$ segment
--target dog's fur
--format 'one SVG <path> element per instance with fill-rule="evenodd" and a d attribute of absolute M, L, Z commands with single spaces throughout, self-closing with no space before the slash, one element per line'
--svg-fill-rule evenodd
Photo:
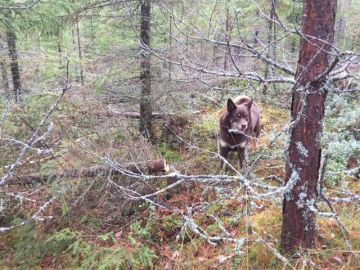
<path fill-rule="evenodd" d="M 240 168 L 241 167 L 246 157 L 247 146 L 250 137 L 254 137 L 258 138 L 260 135 L 260 112 L 255 102 L 247 96 L 239 96 L 233 100 L 228 99 L 227 104 L 227 109 L 222 112 L 220 116 L 220 129 L 218 137 L 219 147 L 219 154 L 225 159 L 227 159 L 229 152 L 234 151 L 238 152 Z M 225 168 L 224 160 L 221 160 L 221 169 Z"/>

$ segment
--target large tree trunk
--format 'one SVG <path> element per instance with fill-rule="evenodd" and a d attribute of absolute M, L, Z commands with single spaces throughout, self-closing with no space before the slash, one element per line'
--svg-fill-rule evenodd
<path fill-rule="evenodd" d="M 297 83 L 293 91 L 293 99 L 291 112 L 294 125 L 292 130 L 289 151 L 289 158 L 287 165 L 286 183 L 291 186 L 290 191 L 285 196 L 283 203 L 283 222 L 281 242 L 281 246 L 284 252 L 291 253 L 301 248 L 315 248 L 315 236 L 316 218 L 314 210 L 317 193 L 316 189 L 321 157 L 320 141 L 322 130 L 327 89 L 324 84 L 326 78 L 325 74 L 329 69 L 329 64 L 331 45 L 334 41 L 334 30 L 337 0 L 324 1 L 320 0 L 304 0 L 304 5 L 302 27 L 302 33 L 307 37 L 301 36 L 300 51 L 296 75 Z"/>
<path fill-rule="evenodd" d="M 21 88 L 20 71 L 18 61 L 18 55 L 16 45 L 16 36 L 14 32 L 8 30 L 7 35 L 7 39 L 9 54 L 10 60 L 11 76 L 12 74 L 13 86 L 14 96 L 15 102 L 20 102 Z"/>
<path fill-rule="evenodd" d="M 153 142 L 154 138 L 152 124 L 152 111 L 151 88 L 151 73 L 150 71 L 151 67 L 150 54 L 149 50 L 150 46 L 150 20 L 151 6 L 150 4 L 151 0 L 141 0 L 141 27 L 140 31 L 141 53 L 142 58 L 141 61 L 141 72 L 140 77 L 141 85 L 140 108 L 140 131 L 144 137 Z"/>

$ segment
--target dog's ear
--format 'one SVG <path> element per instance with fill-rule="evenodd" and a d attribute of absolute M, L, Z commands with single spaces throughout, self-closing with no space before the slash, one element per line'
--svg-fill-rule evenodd
<path fill-rule="evenodd" d="M 250 109 L 253 103 L 253 101 L 251 98 L 250 101 L 249 101 L 245 104 L 246 108 L 247 106 L 249 110 Z"/>
<path fill-rule="evenodd" d="M 228 99 L 227 104 L 227 109 L 229 113 L 231 113 L 236 110 L 236 106 L 234 102 L 233 103 L 232 99 Z"/>

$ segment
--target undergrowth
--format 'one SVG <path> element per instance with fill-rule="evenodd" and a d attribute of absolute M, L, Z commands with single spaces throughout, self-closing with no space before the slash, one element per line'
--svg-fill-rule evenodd
<path fill-rule="evenodd" d="M 173 269 L 248 269 L 255 266 L 259 269 L 280 269 L 283 265 L 270 250 L 256 240 L 248 226 L 277 250 L 281 232 L 281 207 L 277 202 L 270 203 L 254 202 L 250 206 L 251 216 L 247 215 L 247 207 L 235 198 L 227 199 L 226 189 L 205 188 L 194 185 L 184 185 L 159 196 L 170 209 L 173 205 L 180 210 L 176 213 L 151 207 L 145 203 L 124 204 L 111 186 L 106 185 L 105 177 L 99 177 L 88 191 L 84 192 L 91 182 L 69 179 L 63 183 L 55 183 L 52 188 L 57 191 L 65 187 L 69 190 L 52 210 L 52 214 L 61 213 L 51 228 L 32 223 L 23 226 L 0 238 L 7 252 L 0 252 L 0 268 L 32 269 L 51 267 L 62 269 L 162 269 L 171 262 Z M 218 174 L 219 159 L 213 154 L 217 152 L 218 110 L 196 117 L 183 127 L 183 143 L 172 136 L 172 142 L 163 141 L 155 147 L 141 148 L 146 144 L 142 141 L 135 143 L 139 136 L 134 129 L 124 124 L 108 129 L 93 130 L 90 126 L 86 132 L 80 132 L 81 114 L 74 113 L 73 119 L 61 119 L 77 124 L 62 134 L 61 128 L 55 131 L 58 136 L 66 134 L 58 149 L 71 149 L 61 152 L 60 159 L 43 161 L 38 171 L 46 175 L 56 173 L 59 166 L 78 167 L 96 162 L 98 157 L 84 156 L 84 149 L 110 156 L 121 161 L 131 161 L 134 157 L 146 160 L 150 157 L 165 157 L 168 162 L 182 172 L 190 174 Z M 358 107 L 352 107 L 356 102 L 349 100 L 340 107 L 330 105 L 325 123 L 323 143 L 325 151 L 330 153 L 326 180 L 329 185 L 347 184 L 354 190 L 360 190 L 359 182 L 352 178 L 344 179 L 348 158 L 359 154 L 359 121 L 356 117 L 360 112 Z M 263 152 L 263 157 L 254 169 L 255 175 L 265 182 L 267 176 L 274 175 L 284 178 L 284 152 L 288 142 L 286 136 L 282 136 L 278 142 L 268 149 L 268 144 L 276 133 L 289 122 L 289 112 L 261 103 L 263 128 L 259 147 L 250 151 L 251 161 L 259 153 Z M 320 218 L 317 249 L 308 253 L 316 265 L 329 269 L 337 269 L 339 258 L 344 262 L 350 261 L 350 270 L 354 262 L 341 252 L 346 249 L 341 231 L 334 220 Z M 232 237 L 239 238 L 249 236 L 253 239 L 238 253 L 234 244 L 221 243 L 214 247 L 185 227 L 181 214 L 185 212 L 188 206 L 196 207 L 200 201 L 209 204 L 204 212 L 194 217 L 195 222 L 210 235 L 223 235 L 223 229 L 213 220 L 214 215 L 220 219 Z M 340 218 L 349 230 L 349 239 L 355 251 L 360 249 L 358 218 L 358 210 L 345 206 L 340 213 Z M 3 123 L 2 127 L 9 136 L 26 129 L 15 118 L 14 123 Z M 33 127 L 43 112 L 36 112 L 40 108 L 29 101 L 35 116 L 28 119 Z M 75 200 L 80 196 L 84 196 L 75 208 Z M 13 225 L 27 217 L 23 215 L 21 220 L 14 218 Z M 89 114 L 87 121 L 91 124 L 91 117 L 96 117 Z M 49 102 L 53 99 L 41 97 L 44 101 Z M 156 190 L 160 186 L 150 186 L 151 190 Z M 71 104 L 63 110 L 74 109 Z M 235 156 L 230 162 L 236 164 L 237 160 Z"/>

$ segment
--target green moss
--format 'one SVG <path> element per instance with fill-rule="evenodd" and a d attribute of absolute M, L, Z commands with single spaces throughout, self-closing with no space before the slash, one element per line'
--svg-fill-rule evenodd
<path fill-rule="evenodd" d="M 161 143 L 157 148 L 157 152 L 169 162 L 176 162 L 181 160 L 182 158 L 181 154 L 176 150 L 172 149 L 169 145 L 165 143 Z"/>
<path fill-rule="evenodd" d="M 217 137 L 218 127 L 218 116 L 214 114 L 208 114 L 195 121 L 192 128 L 193 135 L 194 137 L 207 138 L 215 138 Z"/>

